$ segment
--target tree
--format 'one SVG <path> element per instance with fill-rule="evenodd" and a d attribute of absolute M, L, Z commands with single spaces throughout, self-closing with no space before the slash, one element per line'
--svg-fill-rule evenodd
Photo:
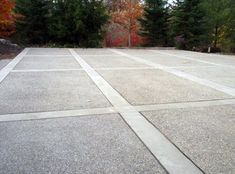
<path fill-rule="evenodd" d="M 164 0 L 146 0 L 145 2 L 144 13 L 142 18 L 140 19 L 141 25 L 142 26 L 140 31 L 141 35 L 142 35 L 148 38 L 148 44 L 152 46 L 154 46 L 158 45 L 163 46 L 167 44 L 167 27 L 168 29 L 167 23 L 167 19 L 168 17 L 166 3 L 168 3 Z"/>
<path fill-rule="evenodd" d="M 139 0 L 123 0 L 118 2 L 121 3 L 116 5 L 116 6 L 120 8 L 116 8 L 111 12 L 112 20 L 115 24 L 119 24 L 127 33 L 128 41 L 128 46 L 131 47 L 132 45 L 132 41 L 134 41 L 134 38 L 138 37 L 137 35 L 138 31 L 140 27 L 138 19 L 142 16 L 143 9 L 141 4 Z M 140 38 L 136 39 L 138 40 Z"/>
<path fill-rule="evenodd" d="M 125 3 L 122 3 L 126 1 L 124 0 L 106 0 L 106 6 L 107 6 L 110 13 L 116 11 L 117 11 L 124 8 Z"/>
<path fill-rule="evenodd" d="M 16 17 L 14 12 L 13 11 L 13 10 L 15 6 L 15 2 L 12 0 L 0 0 L 0 5 L 1 3 L 0 10 L 0 37 L 6 38 L 12 35 L 15 31 L 15 17 Z"/>
<path fill-rule="evenodd" d="M 17 29 L 17 34 L 20 38 L 19 40 L 25 42 L 23 43 L 38 44 L 43 44 L 47 42 L 48 40 L 48 31 L 47 27 L 48 23 L 48 17 L 50 5 L 50 1 L 48 0 L 17 0 L 16 3 L 16 12 L 21 15 L 21 18 L 18 20 L 16 25 Z"/>
<path fill-rule="evenodd" d="M 228 47 L 227 45 L 227 50 L 225 50 L 231 52 L 235 53 L 235 2 L 233 1 L 231 1 L 231 5 L 230 7 L 231 9 L 230 22 L 227 28 L 228 28 L 228 31 L 226 37 L 228 41 L 229 39 Z"/>
<path fill-rule="evenodd" d="M 235 7 L 235 3 L 234 0 L 215 0 L 217 1 L 211 0 L 203 0 L 202 6 L 206 14 L 205 19 L 207 22 L 208 29 L 209 31 L 208 35 L 210 36 L 211 43 L 214 48 L 217 48 L 220 44 L 223 48 L 223 43 L 226 45 L 234 36 L 234 30 L 235 24 L 234 26 L 235 20 L 234 22 L 235 17 L 234 12 Z"/>
<path fill-rule="evenodd" d="M 205 36 L 205 25 L 204 16 L 205 16 L 204 12 L 201 7 L 201 0 L 177 0 L 174 5 L 170 20 L 170 22 L 172 29 L 172 35 L 176 38 L 176 42 L 177 46 L 183 49 L 191 49 L 189 50 L 195 49 L 198 47 L 202 47 L 203 45 L 207 43 L 207 39 Z"/>
<path fill-rule="evenodd" d="M 82 47 L 95 47 L 100 46 L 104 34 L 103 25 L 107 22 L 109 17 L 105 6 L 104 5 L 102 0 L 99 1 L 95 0 L 54 0 L 51 5 L 48 22 L 48 30 L 51 42 L 55 42 L 61 44 L 72 44 L 78 45 Z"/>
<path fill-rule="evenodd" d="M 108 21 L 108 14 L 105 6 L 102 0 L 17 0 L 16 11 L 22 15 L 22 18 L 17 23 L 18 34 L 21 40 L 25 38 L 24 42 L 31 44 L 44 44 L 49 42 L 53 43 L 57 43 L 63 45 L 71 44 L 72 45 L 77 45 L 83 47 L 95 47 L 100 46 L 103 38 L 104 33 L 102 28 L 104 24 Z"/>

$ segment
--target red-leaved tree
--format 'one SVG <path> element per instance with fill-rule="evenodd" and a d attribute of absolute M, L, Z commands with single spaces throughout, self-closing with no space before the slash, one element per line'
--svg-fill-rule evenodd
<path fill-rule="evenodd" d="M 142 16 L 143 12 L 143 8 L 141 2 L 140 4 L 140 0 L 116 0 L 115 3 L 109 3 L 109 5 L 111 16 L 111 21 L 108 30 L 106 38 L 106 45 L 109 46 L 130 46 L 128 47 L 139 45 L 142 43 L 142 37 L 138 35 L 138 33 L 140 26 L 138 19 Z"/>
<path fill-rule="evenodd" d="M 15 1 L 13 0 L 0 0 L 0 33 L 0 38 L 6 38 L 10 36 L 16 31 L 15 24 L 15 15 L 13 11 L 15 6 Z"/>

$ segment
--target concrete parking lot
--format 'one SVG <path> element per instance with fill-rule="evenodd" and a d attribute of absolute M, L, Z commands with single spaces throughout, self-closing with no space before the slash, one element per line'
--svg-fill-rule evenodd
<path fill-rule="evenodd" d="M 39 174 L 49 173 L 54 174 L 62 173 L 103 174 L 115 173 L 142 174 L 198 174 L 202 173 L 215 174 L 235 174 L 235 56 L 208 54 L 176 50 L 132 49 L 87 49 L 27 48 L 8 64 L 0 66 L 0 79 L 0 173 Z"/>

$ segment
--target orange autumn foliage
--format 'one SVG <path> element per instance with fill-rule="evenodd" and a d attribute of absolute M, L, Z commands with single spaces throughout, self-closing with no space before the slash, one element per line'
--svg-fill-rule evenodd
<path fill-rule="evenodd" d="M 138 19 L 142 16 L 143 12 L 143 7 L 139 0 L 119 0 L 112 6 L 111 11 L 111 23 L 109 29 L 110 31 L 107 32 L 106 43 L 107 46 L 136 46 L 141 44 L 143 40 L 141 36 L 138 35 L 138 33 L 140 26 Z"/>
<path fill-rule="evenodd" d="M 136 32 L 138 28 L 138 23 L 137 19 L 141 17 L 143 12 L 143 9 L 140 3 L 141 2 L 131 2 L 130 0 L 126 0 L 121 2 L 122 3 L 121 7 L 122 7 L 121 9 L 116 11 L 112 13 L 112 18 L 114 22 L 119 24 L 125 28 L 126 29 L 131 31 L 132 32 Z"/>
<path fill-rule="evenodd" d="M 0 32 L 0 37 L 5 38 L 9 37 L 11 35 L 15 32 L 15 15 L 13 11 L 13 10 L 15 6 L 15 1 L 13 0 L 0 0 Z"/>

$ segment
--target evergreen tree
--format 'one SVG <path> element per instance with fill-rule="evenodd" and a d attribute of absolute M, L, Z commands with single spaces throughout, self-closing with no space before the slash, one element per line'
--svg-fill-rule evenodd
<path fill-rule="evenodd" d="M 234 0 L 215 0 L 217 1 L 211 0 L 203 0 L 202 6 L 205 12 L 205 20 L 207 21 L 208 31 L 208 35 L 210 38 L 211 44 L 215 49 L 219 46 L 221 47 L 225 47 L 225 45 L 231 44 L 233 43 L 231 43 L 234 37 L 235 33 L 234 28 L 235 30 L 235 13 L 235 4 Z"/>
<path fill-rule="evenodd" d="M 52 16 L 50 22 L 49 29 L 52 39 L 60 43 L 76 44 L 82 47 L 95 47 L 100 46 L 103 38 L 103 32 L 102 27 L 108 20 L 108 16 L 106 8 L 102 1 L 92 0 L 58 0 L 54 2 L 54 8 L 52 11 Z"/>
<path fill-rule="evenodd" d="M 231 7 L 230 5 L 231 10 L 230 21 L 231 21 L 228 27 L 230 29 L 228 33 L 230 33 L 227 36 L 228 39 L 229 37 L 229 44 L 228 49 L 229 53 L 230 51 L 234 53 L 235 53 L 235 2 L 231 0 Z"/>
<path fill-rule="evenodd" d="M 48 40 L 47 22 L 48 18 L 48 12 L 50 5 L 50 1 L 46 0 L 17 0 L 16 3 L 16 13 L 21 15 L 21 19 L 19 20 L 18 21 L 16 25 L 17 29 L 17 34 L 20 38 L 20 41 L 25 43 L 40 44 L 46 43 Z"/>
<path fill-rule="evenodd" d="M 142 27 L 140 33 L 142 35 L 147 37 L 148 39 L 149 45 L 154 46 L 158 45 L 163 46 L 167 44 L 167 19 L 168 17 L 166 5 L 167 2 L 164 0 L 146 0 L 145 3 L 144 14 L 142 19 L 140 19 L 140 22 Z"/>
<path fill-rule="evenodd" d="M 170 20 L 172 31 L 173 36 L 176 38 L 176 42 L 177 46 L 183 49 L 195 49 L 202 46 L 207 43 L 207 39 L 205 33 L 205 28 L 204 13 L 201 7 L 201 0 L 178 0 L 175 2 L 175 6 L 173 9 L 172 16 Z"/>
<path fill-rule="evenodd" d="M 86 47 L 94 47 L 101 46 L 101 44 L 103 40 L 104 34 L 103 25 L 107 23 L 109 16 L 107 12 L 107 10 L 102 0 L 96 1 L 98 0 L 82 0 L 81 6 L 77 10 L 76 21 L 79 21 L 76 25 L 77 31 L 79 32 L 80 30 L 80 45 Z"/>
<path fill-rule="evenodd" d="M 49 20 L 48 29 L 49 27 L 50 40 L 57 43 L 61 44 L 68 43 L 74 44 L 78 38 L 77 38 L 75 30 L 76 30 L 76 26 L 75 15 L 77 7 L 77 0 L 57 0 L 53 2 L 53 7 L 51 11 L 51 15 Z"/>
<path fill-rule="evenodd" d="M 108 20 L 108 14 L 105 6 L 102 0 L 16 0 L 16 12 L 23 17 L 17 22 L 17 32 L 20 41 L 24 40 L 25 43 L 34 44 L 44 44 L 49 42 L 54 43 L 58 43 L 62 45 L 69 44 L 74 45 L 78 45 L 84 47 L 93 47 L 100 46 L 102 41 L 104 32 L 103 33 L 102 27 Z"/>

